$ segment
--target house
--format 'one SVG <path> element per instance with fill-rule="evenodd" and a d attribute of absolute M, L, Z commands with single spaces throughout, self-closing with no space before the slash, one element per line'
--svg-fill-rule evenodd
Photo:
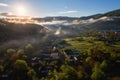
<path fill-rule="evenodd" d="M 72 56 L 77 57 L 79 55 L 79 51 L 75 50 L 73 50 L 72 53 L 73 53 Z"/>
<path fill-rule="evenodd" d="M 101 41 L 106 41 L 108 40 L 104 37 L 102 37 L 98 40 Z"/>
<path fill-rule="evenodd" d="M 4 78 L 8 78 L 9 77 L 8 74 L 3 74 L 2 77 Z"/>
<path fill-rule="evenodd" d="M 55 53 L 51 53 L 51 57 L 54 59 L 58 59 L 59 57 L 59 53 L 57 52 L 53 52 Z"/>
<path fill-rule="evenodd" d="M 72 57 L 77 57 L 79 54 L 80 53 L 76 50 L 65 50 L 66 55 L 69 57 L 74 56 Z"/>
<path fill-rule="evenodd" d="M 77 58 L 79 55 L 79 51 L 75 50 L 65 50 L 65 56 L 67 56 L 70 60 L 71 61 L 75 61 L 75 63 L 78 59 Z"/>

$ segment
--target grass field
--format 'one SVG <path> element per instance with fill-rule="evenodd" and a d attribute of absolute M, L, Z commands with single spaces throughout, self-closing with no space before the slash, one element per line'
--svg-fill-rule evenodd
<path fill-rule="evenodd" d="M 68 45 L 69 43 L 69 45 L 64 47 L 63 50 L 66 49 L 74 49 L 80 51 L 86 51 L 90 49 L 98 46 L 102 49 L 107 49 L 105 50 L 110 51 L 111 47 L 113 50 L 114 48 L 117 49 L 115 48 L 120 49 L 120 42 L 116 42 L 116 44 L 111 45 L 107 45 L 102 41 L 98 41 L 97 38 L 93 37 L 77 37 L 75 38 L 67 38 L 63 40 L 65 40 Z"/>

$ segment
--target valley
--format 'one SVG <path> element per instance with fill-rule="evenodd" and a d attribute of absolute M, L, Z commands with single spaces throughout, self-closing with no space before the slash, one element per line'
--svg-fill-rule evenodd
<path fill-rule="evenodd" d="M 23 19 L 19 19 L 15 18 L 7 19 L 1 18 L 0 21 L 0 80 L 119 80 L 120 78 L 120 68 L 119 70 L 120 64 L 120 9 L 112 11 L 102 14 L 98 14 L 90 16 L 82 17 L 61 17 L 63 16 L 55 17 L 51 17 Z"/>

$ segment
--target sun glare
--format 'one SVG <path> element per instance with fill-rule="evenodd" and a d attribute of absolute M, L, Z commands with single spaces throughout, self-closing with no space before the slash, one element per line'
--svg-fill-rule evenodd
<path fill-rule="evenodd" d="M 16 14 L 19 16 L 25 16 L 26 15 L 26 11 L 25 7 L 21 6 L 17 6 L 16 9 Z"/>

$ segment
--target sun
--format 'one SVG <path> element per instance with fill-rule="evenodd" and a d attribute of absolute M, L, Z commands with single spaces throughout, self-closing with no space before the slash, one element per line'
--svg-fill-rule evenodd
<path fill-rule="evenodd" d="M 26 8 L 23 6 L 17 6 L 16 9 L 16 14 L 19 16 L 25 16 L 26 14 Z"/>

